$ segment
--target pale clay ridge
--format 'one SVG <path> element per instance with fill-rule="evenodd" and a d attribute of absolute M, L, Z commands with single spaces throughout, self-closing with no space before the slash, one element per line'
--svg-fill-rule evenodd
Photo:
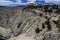
<path fill-rule="evenodd" d="M 5 29 L 7 28 L 0 27 L 0 34 L 4 36 L 5 37 L 9 37 L 10 35 L 11 30 L 9 29 Z"/>
<path fill-rule="evenodd" d="M 43 40 L 44 39 L 44 40 L 48 40 L 47 38 L 51 37 L 51 35 L 52 35 L 52 40 L 55 35 L 56 40 L 60 40 L 60 39 L 59 39 L 60 37 L 58 35 L 60 35 L 60 32 L 58 31 L 60 29 L 56 27 L 56 24 L 54 22 L 52 22 L 54 20 L 54 21 L 57 21 L 59 18 L 58 17 L 60 16 L 60 14 L 58 15 L 58 14 L 54 14 L 52 13 L 50 16 L 49 13 L 42 12 L 39 10 L 39 11 L 37 11 L 38 9 L 30 9 L 30 10 L 25 10 L 22 12 L 22 10 L 19 11 L 18 12 L 16 12 L 17 14 L 10 18 L 9 18 L 8 24 L 6 25 L 5 29 L 4 27 L 0 27 L 0 31 L 2 35 L 3 35 L 4 37 L 9 37 L 10 36 L 10 39 L 7 39 L 7 40 Z M 45 23 L 48 20 L 45 17 L 47 17 L 48 19 L 50 18 L 49 22 L 50 22 L 51 25 L 51 30 L 49 31 L 46 24 Z M 36 28 L 39 28 L 39 32 L 36 32 Z M 44 24 L 45 25 L 45 28 L 42 28 L 43 27 L 42 24 Z M 36 12 L 36 14 L 33 11 L 35 11 Z M 42 16 L 39 15 L 42 14 Z M 59 37 L 59 38 L 56 37 Z M 50 35 L 50 34 L 52 34 Z M 48 34 L 48 35 L 47 34 Z M 57 35 L 57 36 L 56 35 Z M 45 39 L 44 39 L 45 38 Z"/>
<path fill-rule="evenodd" d="M 22 34 L 16 37 L 12 37 L 8 40 L 35 40 L 31 37 L 26 37 L 26 34 Z"/>

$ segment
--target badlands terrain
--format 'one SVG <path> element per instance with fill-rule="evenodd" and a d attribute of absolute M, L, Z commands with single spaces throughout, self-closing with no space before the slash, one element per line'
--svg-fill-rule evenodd
<path fill-rule="evenodd" d="M 17 7 L 2 7 L 1 5 L 0 10 L 0 40 L 60 40 L 60 6 L 56 5 L 51 6 L 47 5 L 42 6 L 44 5 L 40 5 L 38 6 L 28 6 L 22 7 L 24 6 L 20 7 L 19 6 Z"/>

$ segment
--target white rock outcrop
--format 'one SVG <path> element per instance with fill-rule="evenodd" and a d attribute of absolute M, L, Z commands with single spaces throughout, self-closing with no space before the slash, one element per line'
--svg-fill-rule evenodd
<path fill-rule="evenodd" d="M 12 37 L 9 39 L 7 40 L 35 40 L 31 37 L 27 37 L 26 34 L 22 34 L 16 37 Z"/>

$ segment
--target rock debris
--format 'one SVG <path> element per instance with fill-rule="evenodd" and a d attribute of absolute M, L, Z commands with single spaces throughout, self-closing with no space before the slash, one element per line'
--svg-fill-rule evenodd
<path fill-rule="evenodd" d="M 60 7 L 56 5 L 50 6 L 47 5 L 43 6 L 42 5 L 40 6 L 35 7 L 37 6 L 32 6 L 28 7 L 30 6 L 24 7 L 9 7 L 11 8 L 7 7 L 0 7 L 0 40 L 60 40 Z"/>

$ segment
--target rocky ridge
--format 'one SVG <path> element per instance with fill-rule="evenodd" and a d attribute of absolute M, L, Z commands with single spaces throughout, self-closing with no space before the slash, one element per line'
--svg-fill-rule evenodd
<path fill-rule="evenodd" d="M 45 9 L 45 6 L 43 6 L 42 8 L 39 6 L 39 7 L 35 7 L 34 9 L 33 7 L 15 7 L 15 8 L 9 8 L 8 7 L 6 8 L 5 6 L 4 8 L 0 8 L 1 10 L 0 10 L 0 16 L 1 16 L 0 25 L 1 27 L 0 27 L 0 34 L 1 34 L 2 38 L 6 38 L 6 40 L 25 40 L 25 39 L 28 40 L 29 39 L 29 40 L 60 40 L 59 38 L 60 38 L 60 31 L 59 30 L 60 29 L 60 26 L 58 24 L 60 24 L 60 23 L 58 23 L 59 22 L 58 20 L 60 19 L 60 15 L 59 12 L 57 12 L 58 9 L 56 8 L 52 9 L 49 5 L 49 8 L 47 8 L 47 5 Z M 56 12 L 55 11 L 50 11 L 55 9 L 56 10 Z M 7 33 L 7 36 L 6 33 Z M 21 37 L 21 36 L 23 36 Z M 58 7 L 59 8 L 59 7 Z M 46 9 L 47 8 L 47 9 Z M 50 9 L 49 8 L 50 8 Z M 57 26 L 58 25 L 58 26 Z M 23 38 L 23 39 L 22 39 Z"/>

